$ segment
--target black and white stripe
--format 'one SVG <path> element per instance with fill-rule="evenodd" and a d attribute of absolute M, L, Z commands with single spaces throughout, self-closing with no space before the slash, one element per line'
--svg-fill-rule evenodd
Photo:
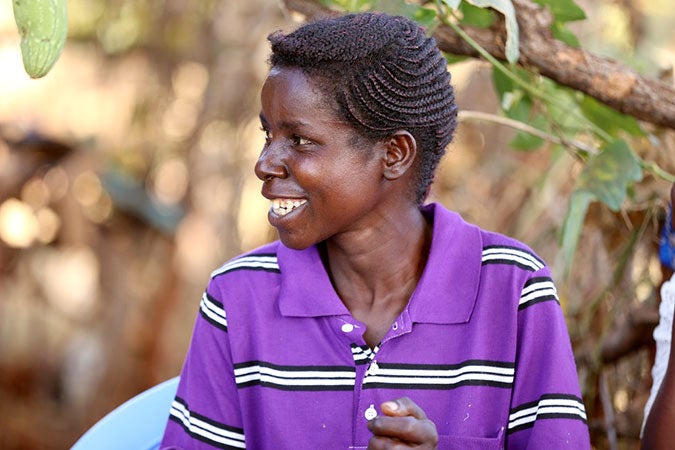
<path fill-rule="evenodd" d="M 244 363 L 239 363 L 234 365 L 235 380 L 238 387 L 243 388 L 256 385 L 283 390 L 296 391 L 338 391 L 353 390 L 355 383 L 355 368 L 347 366 L 284 366 L 258 361 L 252 361 Z"/>
<path fill-rule="evenodd" d="M 546 301 L 555 301 L 559 303 L 556 287 L 552 279 L 548 277 L 538 277 L 530 279 L 526 282 L 523 288 L 519 302 L 519 311 L 531 305 Z"/>
<path fill-rule="evenodd" d="M 515 265 L 526 270 L 535 272 L 545 267 L 545 265 L 543 261 L 533 254 L 518 247 L 504 246 L 488 246 L 483 249 L 482 256 L 482 265 L 493 264 L 504 264 Z"/>
<path fill-rule="evenodd" d="M 227 323 L 226 314 L 222 303 L 217 301 L 207 293 L 204 291 L 200 304 L 200 313 L 205 319 L 213 325 L 227 332 Z"/>
<path fill-rule="evenodd" d="M 479 360 L 469 360 L 460 364 L 454 365 L 428 365 L 373 363 L 367 373 L 363 384 L 363 388 L 427 389 L 448 390 L 462 386 L 473 385 L 489 386 L 505 388 L 511 388 L 514 380 L 515 367 L 513 363 Z"/>
<path fill-rule="evenodd" d="M 377 352 L 380 346 L 376 346 L 373 350 L 368 345 L 359 346 L 355 344 L 351 344 L 351 349 L 354 360 L 356 365 L 360 365 L 367 364 L 373 359 Z"/>
<path fill-rule="evenodd" d="M 182 398 L 176 397 L 172 403 L 170 411 L 170 419 L 180 424 L 189 435 L 194 438 L 207 443 L 217 448 L 224 449 L 246 449 L 244 432 L 242 428 L 234 427 L 220 423 L 189 410 L 187 403 Z"/>
<path fill-rule="evenodd" d="M 508 432 L 511 433 L 524 429 L 533 427 L 537 420 L 556 418 L 564 418 L 586 422 L 587 418 L 584 405 L 581 399 L 575 396 L 566 394 L 548 394 L 540 397 L 538 401 L 527 403 L 511 410 L 509 417 Z"/>
<path fill-rule="evenodd" d="M 276 254 L 260 254 L 256 255 L 248 255 L 230 261 L 211 273 L 211 278 L 213 278 L 237 270 L 259 270 L 279 273 L 280 271 Z"/>

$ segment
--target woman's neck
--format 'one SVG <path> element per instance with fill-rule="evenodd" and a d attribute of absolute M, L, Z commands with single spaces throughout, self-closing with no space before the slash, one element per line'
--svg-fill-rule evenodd
<path fill-rule="evenodd" d="M 370 333 L 375 340 L 382 338 L 391 324 L 406 306 L 421 276 L 428 257 L 431 241 L 431 226 L 417 207 L 388 220 L 382 220 L 380 226 L 360 234 L 351 241 L 332 239 L 324 242 L 320 247 L 323 260 L 337 294 L 354 317 L 365 323 L 368 329 L 366 339 Z"/>

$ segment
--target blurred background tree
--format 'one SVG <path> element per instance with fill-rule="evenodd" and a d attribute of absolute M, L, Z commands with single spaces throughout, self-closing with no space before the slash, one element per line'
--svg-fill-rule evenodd
<path fill-rule="evenodd" d="M 291 29 L 313 12 L 271 0 L 222 1 L 148 0 L 68 0 L 68 39 L 62 56 L 46 77 L 32 81 L 23 70 L 10 1 L 0 4 L 0 405 L 0 449 L 66 449 L 96 420 L 134 394 L 178 373 L 187 347 L 199 299 L 211 271 L 225 260 L 275 238 L 266 220 L 266 206 L 252 168 L 263 141 L 258 122 L 259 90 L 267 70 L 267 35 L 277 29 Z M 547 110 L 494 77 L 491 63 L 469 57 L 450 66 L 461 110 L 483 112 L 487 116 L 464 115 L 431 197 L 485 228 L 512 235 L 531 245 L 554 268 L 573 341 L 595 448 L 636 448 L 643 409 L 651 382 L 651 332 L 657 320 L 658 288 L 665 276 L 655 251 L 669 188 L 668 174 L 675 173 L 675 138 L 669 126 L 640 117 L 639 134 L 624 133 L 631 127 L 618 116 L 602 116 L 601 123 L 615 123 L 616 131 L 643 164 L 641 180 L 628 183 L 618 208 L 591 202 L 578 221 L 578 242 L 569 247 L 559 238 L 589 159 L 582 146 L 597 146 L 594 136 L 550 128 L 536 115 Z M 639 75 L 671 85 L 675 50 L 672 25 L 675 13 L 667 0 L 578 1 L 586 20 L 558 20 L 559 39 L 575 35 L 583 48 L 633 67 Z M 498 14 L 485 15 L 466 6 L 457 17 L 481 33 L 494 32 L 501 22 Z M 519 119 L 542 132 L 538 141 L 493 118 Z M 580 145 L 570 152 L 559 145 L 572 138 Z M 366 7 L 366 1 L 349 1 L 342 8 Z M 540 88 L 546 81 L 538 77 L 527 80 Z M 563 256 L 576 248 L 573 265 Z M 328 3 L 310 2 L 320 12 Z M 525 111 L 504 106 L 528 105 Z M 379 2 L 389 8 L 402 2 Z"/>

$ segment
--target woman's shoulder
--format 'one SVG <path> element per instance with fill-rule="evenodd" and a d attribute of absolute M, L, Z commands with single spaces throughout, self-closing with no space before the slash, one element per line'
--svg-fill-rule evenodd
<path fill-rule="evenodd" d="M 227 261 L 211 273 L 211 279 L 213 279 L 232 272 L 247 271 L 279 272 L 279 267 L 277 254 L 280 244 L 279 240 L 274 242 L 267 244 L 241 254 Z"/>
<path fill-rule="evenodd" d="M 476 224 L 467 221 L 458 213 L 447 209 L 441 205 L 434 205 L 434 220 L 440 219 L 441 227 L 445 230 L 453 230 L 453 235 L 460 236 L 462 241 L 466 241 L 465 237 L 474 236 L 479 236 L 479 239 L 470 239 L 476 245 L 481 247 L 484 264 L 486 255 L 497 255 L 524 254 L 528 255 L 537 262 L 537 266 L 543 267 L 545 264 L 541 257 L 527 244 L 513 237 L 494 231 L 483 228 Z M 441 237 L 445 233 L 440 233 Z"/>
<path fill-rule="evenodd" d="M 546 262 L 531 248 L 526 244 L 514 238 L 493 231 L 481 230 L 483 243 L 482 256 L 482 265 L 497 264 L 510 267 L 516 267 L 526 272 L 533 273 L 538 272 L 544 269 L 548 270 Z"/>
<path fill-rule="evenodd" d="M 497 232 L 480 228 L 480 230 L 484 248 L 493 247 L 504 247 L 517 249 L 531 254 L 539 258 L 535 251 L 527 244 L 513 237 Z"/>

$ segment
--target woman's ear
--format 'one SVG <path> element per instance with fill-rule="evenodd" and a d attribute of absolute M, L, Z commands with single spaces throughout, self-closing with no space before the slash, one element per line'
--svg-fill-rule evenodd
<path fill-rule="evenodd" d="M 383 174 L 386 179 L 391 180 L 397 179 L 410 171 L 413 166 L 417 152 L 417 144 L 415 139 L 412 134 L 407 131 L 402 130 L 396 132 L 383 140 L 385 147 L 385 155 L 383 159 L 384 166 Z"/>

